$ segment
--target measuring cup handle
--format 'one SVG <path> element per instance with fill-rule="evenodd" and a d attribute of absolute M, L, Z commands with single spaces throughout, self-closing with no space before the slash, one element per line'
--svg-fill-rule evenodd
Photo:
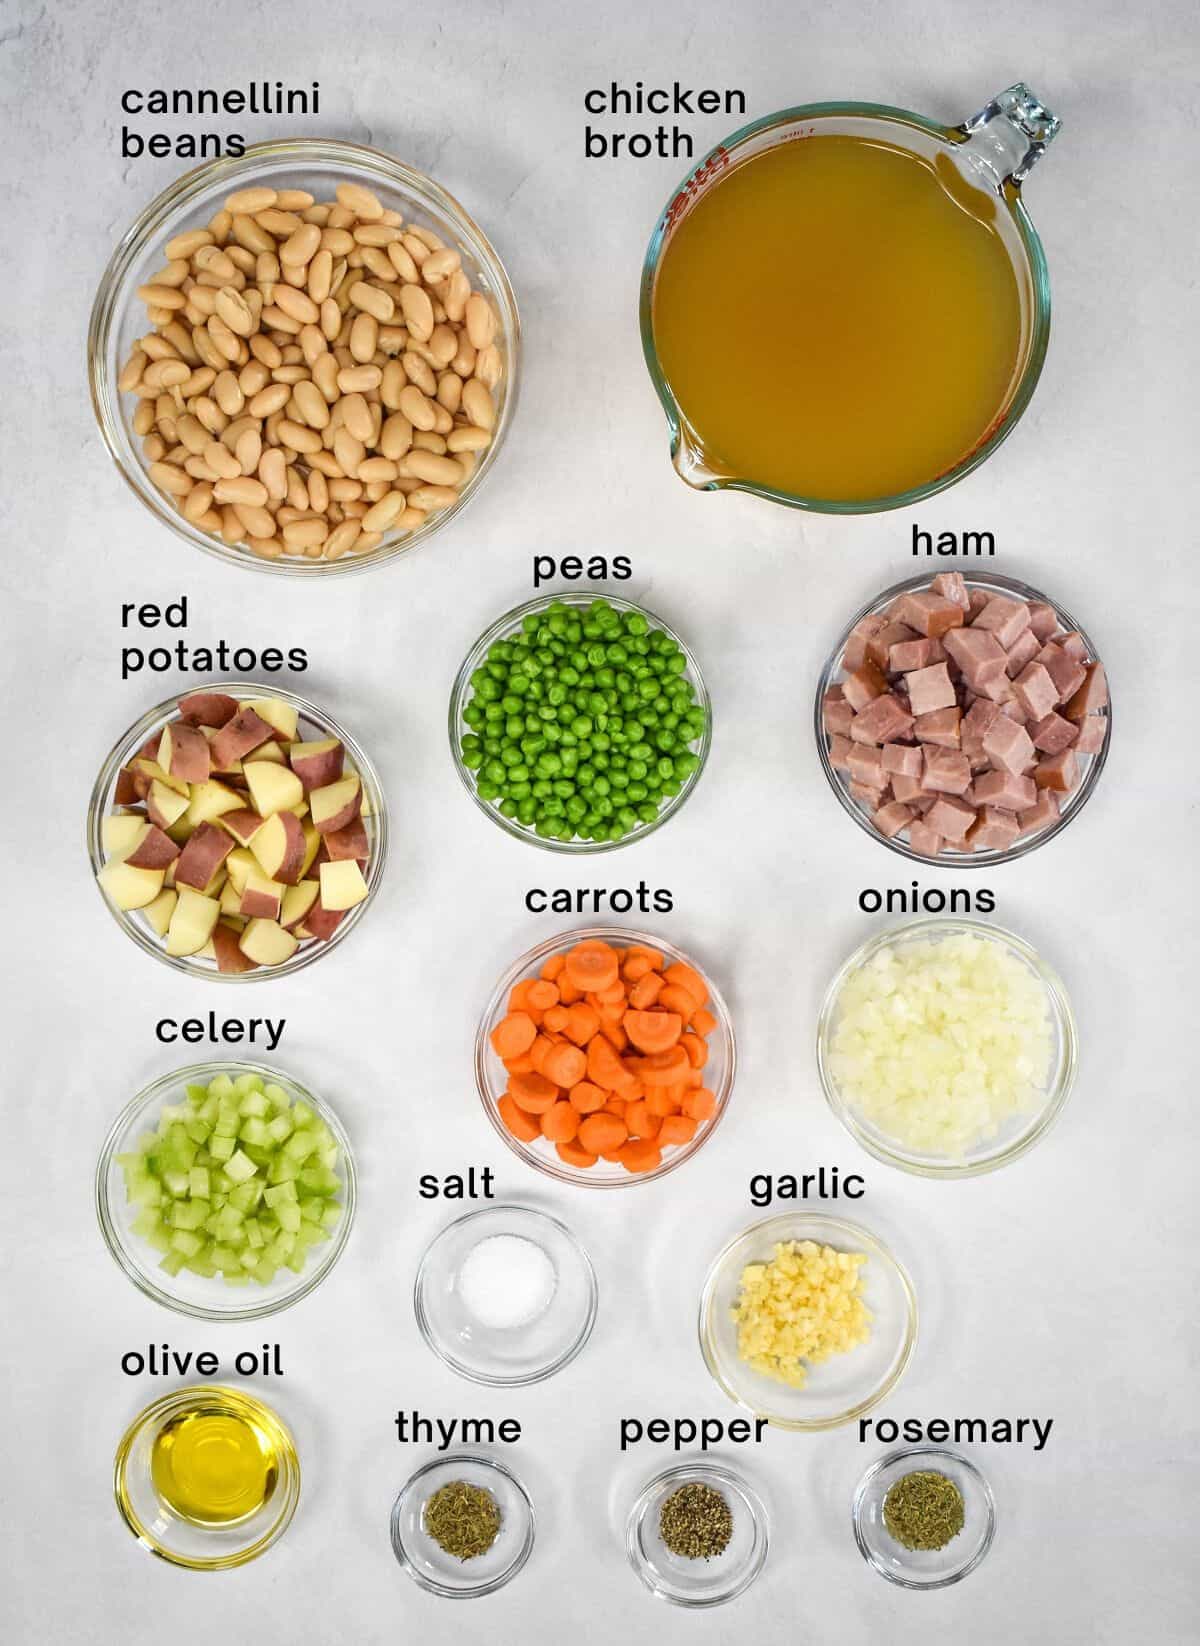
<path fill-rule="evenodd" d="M 1020 186 L 1060 129 L 1061 122 L 1024 83 L 1017 83 L 996 95 L 980 111 L 957 128 L 964 138 L 967 151 L 999 189 L 1007 182 Z"/>

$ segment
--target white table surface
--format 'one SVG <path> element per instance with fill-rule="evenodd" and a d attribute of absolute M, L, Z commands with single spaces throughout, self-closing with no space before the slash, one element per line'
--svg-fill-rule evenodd
<path fill-rule="evenodd" d="M 395 1641 L 626 1640 L 893 1642 L 1181 1643 L 1194 1637 L 1196 1109 L 1194 676 L 1200 593 L 1195 557 L 1196 237 L 1190 173 L 1200 35 L 1191 6 L 1066 0 L 971 10 L 939 0 L 813 8 L 762 0 L 734 8 L 616 1 L 579 14 L 545 0 L 425 9 L 366 0 L 331 8 L 211 0 L 202 8 L 14 0 L 0 28 L 6 136 L 4 622 L 14 715 L 5 815 L 11 931 L 5 977 L 6 1173 L 0 1200 L 6 1343 L 0 1635 L 13 1642 Z M 509 267 L 527 328 L 520 414 L 498 468 L 465 519 L 409 563 L 314 588 L 237 571 L 187 550 L 137 505 L 104 453 L 87 399 L 83 349 L 91 296 L 116 236 L 183 163 L 118 158 L 119 92 L 128 85 L 236 85 L 251 76 L 322 82 L 323 118 L 210 121 L 257 137 L 319 133 L 372 142 L 431 172 L 478 214 Z M 688 491 L 672 474 L 635 327 L 639 259 L 680 163 L 582 161 L 585 89 L 636 79 L 745 88 L 750 115 L 825 97 L 879 99 L 956 120 L 1022 77 L 1063 117 L 1063 133 L 1025 191 L 1053 271 L 1055 335 L 1033 407 L 1000 453 L 967 482 L 918 511 L 841 522 Z M 942 1186 L 872 1165 L 835 1123 L 817 1087 L 810 1032 L 830 970 L 879 923 L 857 911 L 862 887 L 907 884 L 910 870 L 843 817 L 820 774 L 808 719 L 815 672 L 850 609 L 911 570 L 911 519 L 996 532 L 996 570 L 1030 578 L 1075 610 L 1099 640 L 1117 698 L 1117 735 L 1100 792 L 1067 836 L 1016 865 L 969 878 L 996 890 L 996 916 L 1039 944 L 1069 984 L 1083 1041 L 1078 1087 L 1059 1126 L 1029 1158 L 993 1177 Z M 628 1569 L 617 1533 L 630 1493 L 671 1458 L 662 1447 L 618 1454 L 619 1416 L 736 1415 L 703 1370 L 693 1328 L 699 1281 L 716 1247 L 751 1219 L 750 1174 L 865 1164 L 869 1192 L 851 1213 L 892 1238 L 912 1267 L 923 1310 L 920 1348 L 887 1416 L 1052 1416 L 1050 1445 L 977 1449 L 1000 1506 L 995 1549 L 968 1583 L 930 1597 L 893 1590 L 864 1566 L 849 1531 L 851 1491 L 879 1449 L 846 1430 L 725 1452 L 770 1498 L 774 1538 L 762 1579 L 736 1606 L 692 1617 L 653 1603 Z M 342 717 L 375 756 L 390 801 L 395 837 L 384 888 L 360 930 L 321 966 L 246 993 L 178 979 L 123 938 L 88 879 L 82 819 L 97 764 L 123 727 L 191 676 L 119 681 L 121 600 L 191 600 L 190 639 L 307 646 L 311 669 L 288 683 Z M 469 1050 L 484 994 L 514 955 L 569 922 L 524 911 L 530 885 L 631 885 L 641 878 L 674 891 L 675 914 L 648 923 L 713 962 L 733 1006 L 743 1055 L 732 1109 L 718 1136 L 683 1173 L 617 1195 L 548 1188 L 492 1136 L 473 1089 Z M 360 1219 L 343 1262 L 318 1295 L 259 1329 L 197 1325 L 143 1300 L 104 1252 L 91 1205 L 91 1171 L 110 1118 L 140 1084 L 188 1059 L 155 1043 L 156 1019 L 212 1009 L 288 1017 L 277 1061 L 326 1093 L 352 1130 L 362 1165 Z M 447 755 L 444 706 L 459 657 L 488 621 L 530 594 L 531 554 L 572 549 L 632 553 L 634 594 L 684 630 L 701 658 L 716 707 L 715 751 L 700 790 L 672 825 L 633 849 L 576 865 L 506 838 L 466 800 Z M 111 1455 L 128 1420 L 165 1385 L 122 1375 L 119 1356 L 152 1340 L 231 1355 L 266 1335 L 282 1344 L 286 1378 L 258 1386 L 296 1429 L 304 1469 L 303 1503 L 285 1540 L 257 1565 L 214 1578 L 189 1576 L 142 1555 L 113 1511 Z M 454 1210 L 416 1197 L 418 1173 L 492 1164 L 502 1193 L 558 1211 L 587 1243 L 600 1273 L 601 1317 L 588 1351 L 557 1379 L 514 1395 L 481 1390 L 445 1372 L 418 1339 L 409 1295 L 420 1250 Z M 521 1418 L 526 1436 L 509 1454 L 539 1507 L 539 1543 L 521 1579 L 489 1601 L 458 1607 L 417 1592 L 388 1552 L 391 1498 L 428 1451 L 395 1442 L 396 1409 Z M 698 154 L 731 124 L 714 115 L 694 120 Z M 922 884 L 963 885 L 963 876 L 931 867 Z"/>

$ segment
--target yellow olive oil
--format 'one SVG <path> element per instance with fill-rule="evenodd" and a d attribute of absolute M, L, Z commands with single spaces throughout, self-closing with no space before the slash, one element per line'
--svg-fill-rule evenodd
<path fill-rule="evenodd" d="M 990 435 L 1006 410 L 1024 358 L 1021 280 L 997 223 L 998 200 L 970 185 L 947 156 L 931 161 L 885 142 L 854 136 L 814 135 L 788 140 L 737 165 L 702 194 L 671 235 L 662 257 L 653 298 L 653 335 L 660 368 L 710 468 L 723 475 L 818 501 L 866 502 L 921 487 L 956 466 Z"/>
<path fill-rule="evenodd" d="M 172 1416 L 154 1437 L 151 1448 L 151 1480 L 163 1505 L 185 1520 L 200 1527 L 227 1527 L 249 1519 L 269 1502 L 278 1481 L 279 1460 L 270 1429 L 254 1420 L 252 1403 L 243 1397 L 235 1407 L 226 1405 L 211 1391 L 193 1408 Z"/>

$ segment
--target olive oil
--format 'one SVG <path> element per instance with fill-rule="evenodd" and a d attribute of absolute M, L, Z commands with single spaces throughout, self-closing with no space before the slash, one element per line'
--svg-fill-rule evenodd
<path fill-rule="evenodd" d="M 708 467 L 719 474 L 815 501 L 854 503 L 887 498 L 931 482 L 964 460 L 998 426 L 1016 385 L 1025 352 L 1022 281 L 997 224 L 997 199 L 970 185 L 947 155 L 933 161 L 873 138 L 814 134 L 785 141 L 742 162 L 698 198 L 667 242 L 655 284 L 652 326 L 659 365 Z"/>
<path fill-rule="evenodd" d="M 224 1403 L 218 1391 L 207 1394 L 195 1406 L 171 1416 L 154 1437 L 151 1448 L 150 1469 L 154 1489 L 165 1506 L 182 1518 L 200 1527 L 230 1527 L 255 1515 L 269 1502 L 278 1481 L 279 1460 L 270 1427 L 256 1420 L 255 1403 L 242 1396 L 235 1407 Z"/>

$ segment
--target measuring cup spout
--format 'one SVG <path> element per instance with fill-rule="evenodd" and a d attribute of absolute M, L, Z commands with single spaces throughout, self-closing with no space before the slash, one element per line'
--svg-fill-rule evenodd
<path fill-rule="evenodd" d="M 1060 129 L 1061 122 L 1025 83 L 1016 83 L 995 96 L 976 114 L 956 128 L 965 141 L 960 153 L 992 188 L 1001 191 L 1006 184 L 1021 185 Z"/>
<path fill-rule="evenodd" d="M 698 490 L 712 490 L 725 483 L 728 477 L 720 475 L 713 467 L 700 441 L 681 414 L 677 414 L 678 422 L 672 448 L 672 461 L 677 473 L 686 484 Z"/>

